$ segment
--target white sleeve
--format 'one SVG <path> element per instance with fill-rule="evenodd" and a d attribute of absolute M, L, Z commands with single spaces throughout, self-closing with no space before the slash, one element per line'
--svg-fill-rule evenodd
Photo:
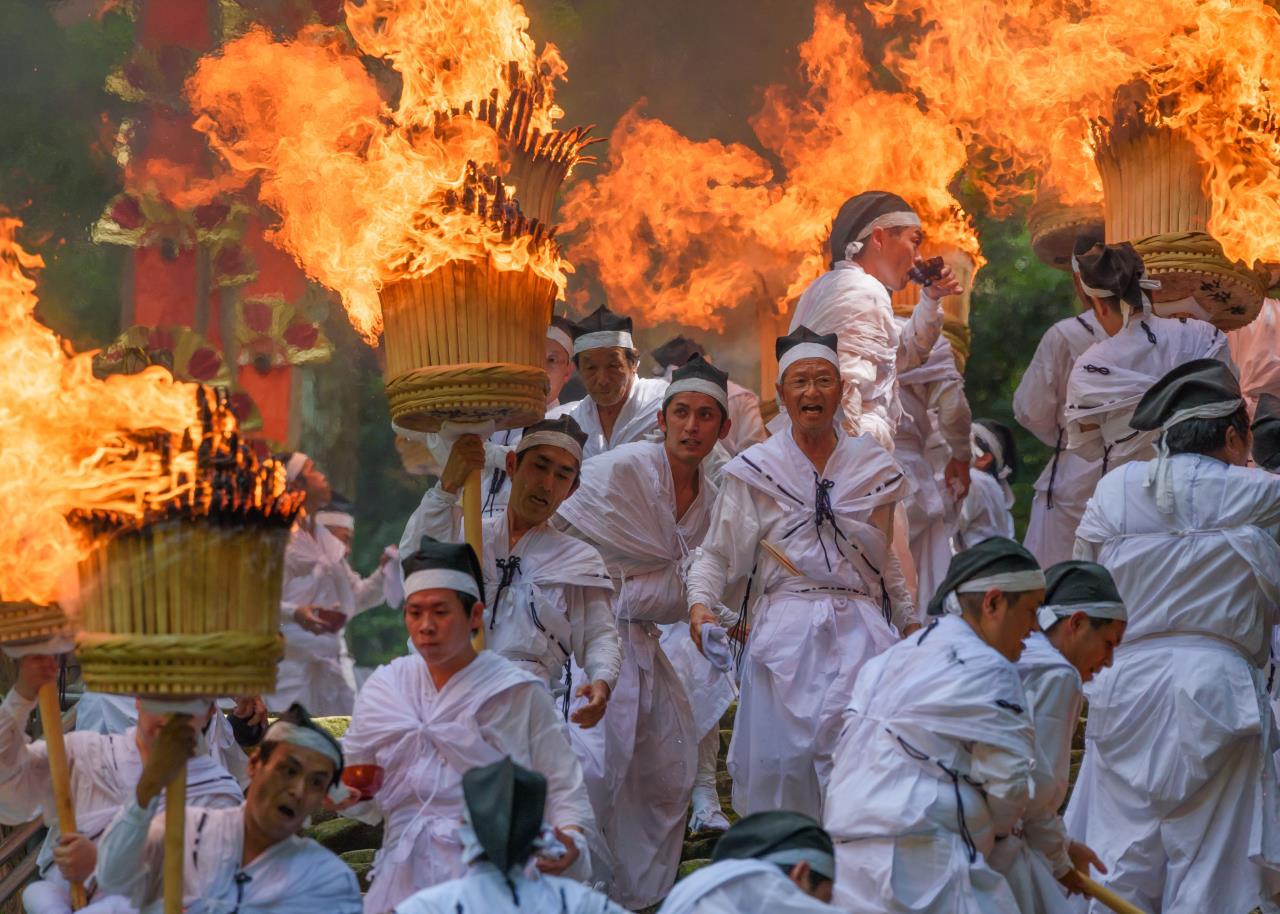
<path fill-rule="evenodd" d="M 1042 337 L 1014 393 L 1013 408 L 1016 421 L 1050 447 L 1058 446 L 1059 424 L 1063 405 L 1057 398 L 1061 374 L 1070 374 L 1071 366 L 1070 353 L 1061 335 L 1052 328 Z"/>
<path fill-rule="evenodd" d="M 939 301 L 934 300 L 922 290 L 920 298 L 913 310 L 911 316 L 901 328 L 897 358 L 897 367 L 900 372 L 921 366 L 926 363 L 941 333 L 944 318 Z"/>
<path fill-rule="evenodd" d="M 1071 743 L 1078 723 L 1080 681 L 1071 671 L 1054 669 L 1027 684 L 1028 699 L 1032 706 L 1038 764 L 1032 774 L 1032 795 L 1024 820 L 1024 834 L 1028 845 L 1052 863 L 1055 877 L 1062 875 L 1072 866 L 1067 852 L 1068 838 L 1058 807 L 1067 790 L 1069 776 Z"/>
<path fill-rule="evenodd" d="M 608 684 L 611 690 L 615 688 L 622 664 L 622 648 L 612 604 L 612 592 L 603 588 L 567 586 L 564 594 L 571 626 L 571 644 L 574 657 L 591 681 L 602 680 Z"/>
<path fill-rule="evenodd" d="M 461 542 L 463 538 L 459 495 L 445 492 L 438 483 L 425 493 L 421 502 L 407 523 L 399 545 L 401 554 L 407 556 L 416 551 L 424 534 L 442 542 Z"/>
<path fill-rule="evenodd" d="M 965 395 L 963 380 L 945 380 L 939 382 L 937 396 L 938 422 L 940 430 L 951 451 L 951 455 L 953 459 L 971 462 L 972 457 L 970 440 L 972 420 L 971 408 Z"/>
<path fill-rule="evenodd" d="M 724 478 L 714 506 L 707 534 L 695 553 L 687 578 L 688 603 L 690 607 L 700 603 L 713 610 L 723 599 L 729 584 L 751 574 L 760 537 L 759 516 L 748 486 L 730 475 Z"/>
<path fill-rule="evenodd" d="M 159 897 L 162 883 L 163 820 L 152 822 L 161 797 L 156 795 L 146 808 L 140 807 L 131 790 L 129 802 L 121 809 L 98 842 L 95 875 L 101 895 L 122 895 L 130 898 L 140 907 Z"/>
<path fill-rule="evenodd" d="M 1008 835 L 1022 817 L 1030 796 L 1031 759 L 988 744 L 979 743 L 974 745 L 971 755 L 970 777 L 982 786 L 991 815 L 994 832 L 998 836 Z"/>
<path fill-rule="evenodd" d="M 12 688 L 0 705 L 0 823 L 10 825 L 22 824 L 30 821 L 40 813 L 50 791 L 50 776 L 44 742 L 32 742 L 28 740 L 25 729 L 37 702 L 24 699 Z"/>
<path fill-rule="evenodd" d="M 915 599 L 912 595 L 896 551 L 892 546 L 886 552 L 884 579 L 891 605 L 892 623 L 900 634 L 906 626 L 920 622 Z"/>
<path fill-rule="evenodd" d="M 766 440 L 767 435 L 763 421 L 759 401 L 755 396 L 738 396 L 730 401 L 733 424 L 729 436 L 733 443 L 735 453 L 741 452 L 752 445 Z"/>
<path fill-rule="evenodd" d="M 387 569 L 393 565 L 389 562 L 380 567 L 367 577 L 363 578 L 346 564 L 346 571 L 351 584 L 354 601 L 354 609 L 352 617 L 380 605 L 384 602 L 384 579 Z"/>
<path fill-rule="evenodd" d="M 846 286 L 834 289 L 805 315 L 806 326 L 818 334 L 835 333 L 838 339 L 837 350 L 840 372 L 845 385 L 842 406 L 844 418 L 842 425 L 848 433 L 856 435 L 861 431 L 864 402 L 874 396 L 879 369 L 870 353 L 891 351 L 891 341 L 878 317 L 879 303 L 867 291 Z"/>

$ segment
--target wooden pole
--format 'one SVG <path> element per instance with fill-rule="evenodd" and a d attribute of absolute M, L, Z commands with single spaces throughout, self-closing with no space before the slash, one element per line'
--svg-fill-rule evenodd
<path fill-rule="evenodd" d="M 76 833 L 77 829 L 72 798 L 70 791 L 69 773 L 57 686 L 52 682 L 41 687 L 38 693 L 38 701 L 48 758 L 58 823 L 61 834 L 66 835 Z M 85 889 L 80 882 L 71 883 L 72 910 L 79 910 L 86 905 Z"/>
<path fill-rule="evenodd" d="M 481 469 L 471 471 L 463 488 L 464 533 L 466 541 L 472 548 L 483 568 L 482 501 L 483 474 Z M 484 627 L 482 626 L 473 638 L 473 645 L 477 651 L 484 649 Z"/>
<path fill-rule="evenodd" d="M 164 914 L 183 914 L 185 812 L 187 769 L 185 764 L 166 788 L 164 842 L 163 882 L 164 896 Z"/>
<path fill-rule="evenodd" d="M 1146 914 L 1141 909 L 1122 898 L 1114 892 L 1098 883 L 1077 869 L 1076 874 L 1080 880 L 1085 894 L 1100 902 L 1118 914 Z"/>

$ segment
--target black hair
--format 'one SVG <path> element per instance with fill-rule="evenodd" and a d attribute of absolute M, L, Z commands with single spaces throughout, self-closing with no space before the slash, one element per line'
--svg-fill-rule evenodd
<path fill-rule="evenodd" d="M 1192 453 L 1197 454 L 1210 454 L 1223 448 L 1226 443 L 1227 429 L 1234 428 L 1243 439 L 1248 433 L 1250 420 L 1247 406 L 1243 404 L 1229 416 L 1217 418 L 1198 418 L 1184 420 L 1166 430 L 1163 435 L 1170 454 Z"/>
<path fill-rule="evenodd" d="M 1099 629 L 1108 624 L 1115 621 L 1123 621 L 1120 620 L 1101 618 L 1090 616 L 1089 620 L 1091 628 L 1095 630 Z M 1067 616 L 1058 616 L 1050 627 L 1042 631 L 1046 635 L 1055 630 L 1062 622 L 1071 617 Z"/>
<path fill-rule="evenodd" d="M 974 420 L 974 424 L 980 424 L 999 441 L 1003 454 L 1003 465 L 1009 469 L 1008 478 L 1011 482 L 1017 476 L 1019 463 L 1016 442 L 1013 432 L 1008 426 L 991 419 L 982 418 Z M 991 454 L 990 450 L 980 437 L 975 436 L 974 441 L 977 448 L 984 454 Z M 985 470 L 991 475 L 999 478 L 999 471 L 994 462 Z"/>

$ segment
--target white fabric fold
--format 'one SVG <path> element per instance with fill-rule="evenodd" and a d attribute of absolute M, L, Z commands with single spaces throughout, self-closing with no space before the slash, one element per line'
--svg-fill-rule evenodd
<path fill-rule="evenodd" d="M 1170 479 L 1168 462 L 1170 455 L 1166 439 L 1168 430 L 1179 423 L 1192 419 L 1205 418 L 1222 418 L 1234 414 L 1244 402 L 1241 398 L 1191 407 L 1175 411 L 1163 425 L 1160 436 L 1156 443 L 1156 459 L 1149 463 L 1145 487 L 1154 485 L 1157 506 L 1162 513 L 1168 514 L 1173 512 L 1173 493 Z"/>

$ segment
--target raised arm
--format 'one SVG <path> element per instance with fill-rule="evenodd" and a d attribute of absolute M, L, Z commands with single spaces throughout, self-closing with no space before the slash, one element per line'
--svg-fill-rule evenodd
<path fill-rule="evenodd" d="M 941 333 L 944 319 L 940 301 L 931 298 L 923 288 L 920 297 L 909 318 L 901 329 L 897 360 L 898 371 L 905 371 L 922 365 L 927 361 Z"/>
<path fill-rule="evenodd" d="M 461 542 L 463 538 L 459 493 L 472 471 L 482 469 L 485 464 L 485 442 L 476 435 L 462 435 L 454 442 L 438 483 L 426 492 L 420 504 L 410 517 L 400 542 L 400 553 L 407 555 L 415 551 L 424 535 L 446 542 Z"/>
<path fill-rule="evenodd" d="M 33 742 L 28 740 L 25 730 L 37 702 L 37 694 L 42 685 L 56 681 L 58 668 L 56 656 L 29 655 L 19 660 L 18 680 L 0 705 L 0 823 L 12 825 L 22 824 L 35 818 L 51 795 L 48 761 L 43 741 Z"/>

